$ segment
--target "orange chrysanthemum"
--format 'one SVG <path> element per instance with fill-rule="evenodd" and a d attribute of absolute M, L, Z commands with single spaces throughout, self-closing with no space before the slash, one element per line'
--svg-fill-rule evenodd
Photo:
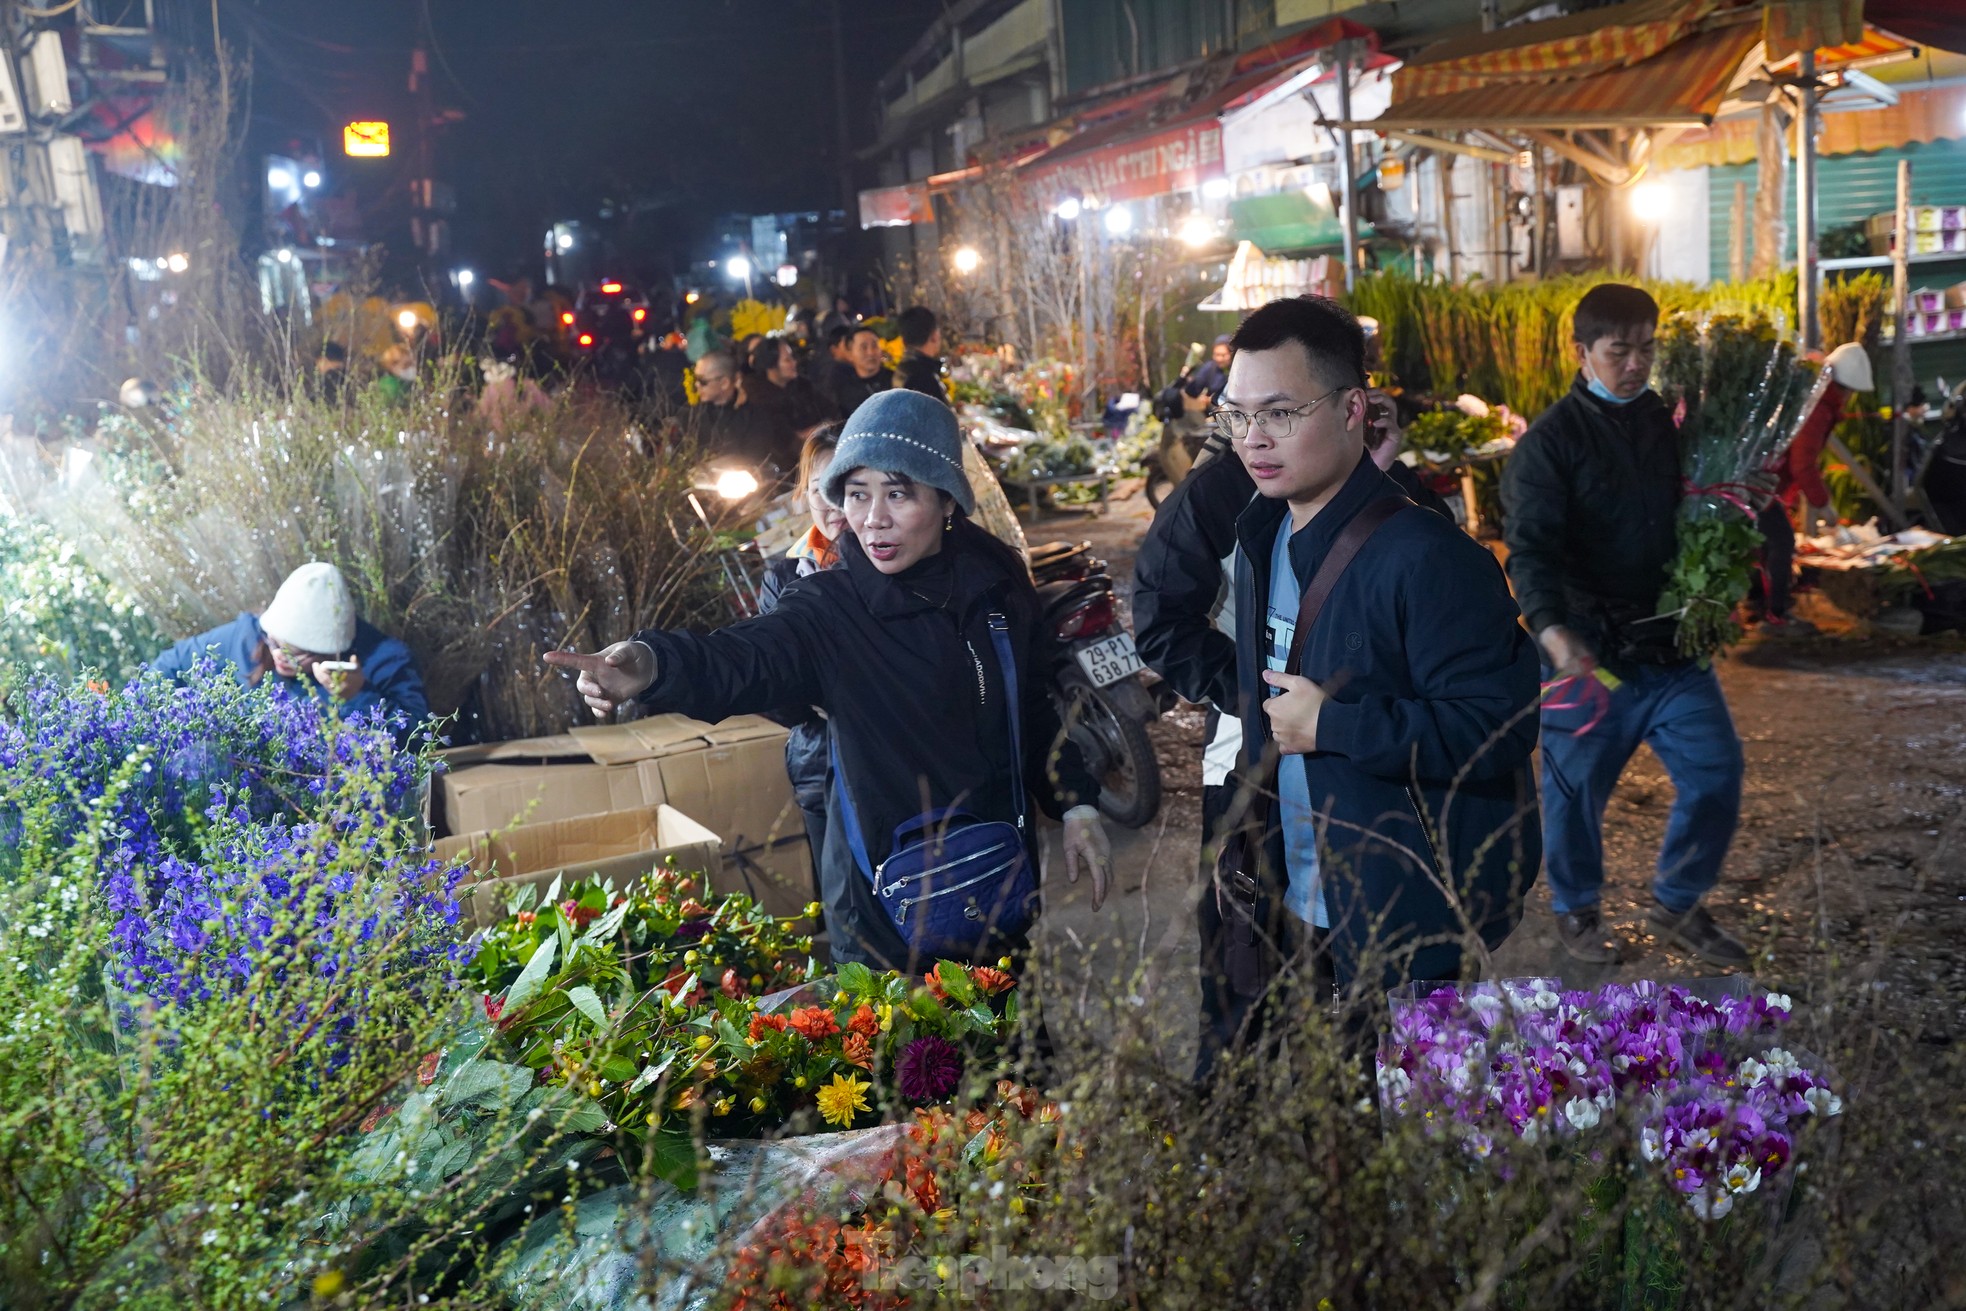
<path fill-rule="evenodd" d="M 847 1023 L 849 1029 L 865 1038 L 870 1040 L 878 1034 L 880 1027 L 879 1017 L 868 1003 L 862 1002 Z"/>
<path fill-rule="evenodd" d="M 871 1045 L 866 1037 L 857 1032 L 849 1032 L 842 1041 L 843 1058 L 850 1064 L 866 1069 L 871 1070 L 873 1059 Z"/>
<path fill-rule="evenodd" d="M 761 1041 L 763 1034 L 768 1031 L 784 1032 L 788 1026 L 788 1020 L 784 1015 L 774 1014 L 754 1014 L 751 1018 L 749 1026 L 749 1040 L 754 1043 Z"/>
<path fill-rule="evenodd" d="M 834 1035 L 840 1031 L 836 1017 L 830 1009 L 823 1007 L 801 1007 L 792 1011 L 789 1022 L 792 1029 L 809 1040 L 817 1042 Z"/>
<path fill-rule="evenodd" d="M 977 966 L 970 972 L 979 989 L 988 995 L 995 995 L 1007 991 L 1016 985 L 1015 977 L 1005 971 L 990 966 Z"/>

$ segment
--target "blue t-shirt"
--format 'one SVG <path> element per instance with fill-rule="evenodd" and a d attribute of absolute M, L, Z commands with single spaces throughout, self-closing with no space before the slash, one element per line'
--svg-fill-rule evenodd
<path fill-rule="evenodd" d="M 1288 877 L 1285 905 L 1296 917 L 1321 929 L 1330 927 L 1318 884 L 1319 871 L 1315 817 L 1310 800 L 1304 757 L 1288 753 L 1281 758 L 1278 780 L 1278 795 Z M 1273 547 L 1267 614 L 1265 667 L 1280 673 L 1286 668 L 1302 594 L 1290 557 L 1288 544 L 1293 530 L 1292 519 L 1287 513 L 1279 526 Z"/>

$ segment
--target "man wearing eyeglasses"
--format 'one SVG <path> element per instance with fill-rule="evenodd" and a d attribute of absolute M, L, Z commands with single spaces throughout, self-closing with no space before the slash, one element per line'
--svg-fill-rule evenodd
<path fill-rule="evenodd" d="M 1236 522 L 1236 657 L 1246 764 L 1277 752 L 1276 803 L 1263 841 L 1269 887 L 1257 906 L 1301 974 L 1370 987 L 1461 976 L 1467 948 L 1481 955 L 1512 931 L 1540 861 L 1540 830 L 1530 758 L 1537 739 L 1538 658 L 1496 560 L 1442 517 L 1413 507 L 1365 452 L 1370 414 L 1361 328 L 1350 312 L 1322 297 L 1275 300 L 1247 317 L 1234 336 L 1234 362 L 1212 421 L 1231 441 L 1257 492 Z M 1286 673 L 1302 595 L 1355 516 L 1388 500 L 1397 502 L 1336 581 L 1304 642 L 1299 673 Z"/>
<path fill-rule="evenodd" d="M 151 668 L 180 680 L 203 657 L 230 667 L 243 685 L 258 686 L 270 676 L 279 692 L 311 696 L 346 717 L 381 708 L 401 714 L 406 722 L 398 727 L 398 740 L 405 741 L 430 717 L 422 679 L 406 644 L 359 619 L 346 579 L 332 563 L 310 562 L 291 573 L 262 613 L 241 612 L 232 622 L 178 642 L 153 660 Z"/>

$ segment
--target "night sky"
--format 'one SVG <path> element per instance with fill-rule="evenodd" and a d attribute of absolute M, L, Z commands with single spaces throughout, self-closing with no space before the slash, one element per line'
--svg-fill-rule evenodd
<path fill-rule="evenodd" d="M 363 116 L 407 122 L 409 55 L 426 21 L 434 31 L 433 64 L 437 104 L 465 115 L 439 136 L 437 176 L 457 187 L 459 208 L 452 227 L 457 257 L 496 277 L 517 274 L 537 263 L 543 230 L 552 218 L 590 217 L 605 202 L 633 210 L 620 235 L 636 260 L 648 265 L 703 238 L 716 214 L 838 206 L 829 0 L 225 0 L 224 31 L 253 63 L 252 133 L 258 149 L 288 137 L 327 138 L 329 172 L 346 181 L 352 166 L 339 154 L 339 123 Z M 842 5 L 850 111 L 856 148 L 871 138 L 874 82 L 919 36 L 942 8 L 936 0 L 846 0 Z M 410 172 L 402 150 L 387 165 L 361 165 L 364 200 Z"/>

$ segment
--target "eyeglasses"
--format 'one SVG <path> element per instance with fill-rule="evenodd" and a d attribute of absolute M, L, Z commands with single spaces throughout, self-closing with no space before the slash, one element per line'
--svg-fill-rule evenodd
<path fill-rule="evenodd" d="M 325 658 L 269 636 L 267 640 L 270 651 L 288 665 L 302 667 L 313 661 Z"/>
<path fill-rule="evenodd" d="M 1288 438 L 1294 430 L 1298 420 L 1314 412 L 1316 408 L 1340 393 L 1357 389 L 1340 386 L 1300 407 L 1263 409 L 1252 414 L 1237 410 L 1218 407 L 1209 411 L 1207 417 L 1216 430 L 1234 441 L 1246 441 L 1252 421 L 1264 436 L 1274 439 Z"/>

